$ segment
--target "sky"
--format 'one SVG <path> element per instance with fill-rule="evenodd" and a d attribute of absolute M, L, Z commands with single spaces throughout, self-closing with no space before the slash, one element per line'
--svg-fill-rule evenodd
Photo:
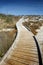
<path fill-rule="evenodd" d="M 6 14 L 17 15 L 43 15 L 43 0 L 0 0 L 0 13 Z"/>

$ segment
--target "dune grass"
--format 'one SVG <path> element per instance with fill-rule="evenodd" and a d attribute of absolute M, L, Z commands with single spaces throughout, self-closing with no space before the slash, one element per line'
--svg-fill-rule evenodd
<path fill-rule="evenodd" d="M 17 22 L 20 18 L 20 16 L 7 15 L 1 14 L 0 15 L 0 27 L 1 31 L 4 27 L 4 29 L 9 29 L 9 28 L 14 30 L 5 32 L 4 31 L 0 32 L 0 57 L 1 59 L 8 50 L 14 41 L 16 37 L 17 30 L 16 25 Z"/>
<path fill-rule="evenodd" d="M 40 28 L 42 26 L 42 22 L 40 21 L 32 22 L 34 21 L 27 21 L 29 22 L 24 22 L 23 25 L 28 27 L 28 29 L 29 27 L 31 31 L 35 36 L 37 33 L 37 31 L 36 30 Z"/>

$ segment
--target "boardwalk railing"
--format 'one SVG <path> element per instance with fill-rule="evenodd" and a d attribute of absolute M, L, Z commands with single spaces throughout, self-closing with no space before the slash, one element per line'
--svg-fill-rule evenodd
<path fill-rule="evenodd" d="M 33 37 L 35 41 L 38 53 L 39 63 L 39 65 L 42 65 L 42 58 L 40 48 L 38 42 L 35 37 L 34 35 Z"/>

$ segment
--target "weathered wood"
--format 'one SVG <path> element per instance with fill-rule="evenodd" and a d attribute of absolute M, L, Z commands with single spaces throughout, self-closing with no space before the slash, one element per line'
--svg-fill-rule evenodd
<path fill-rule="evenodd" d="M 0 64 L 1 65 L 39 65 L 38 55 L 37 52 L 38 54 L 37 49 L 35 42 L 33 38 L 33 34 L 29 31 L 22 25 L 22 21 L 24 21 L 24 19 L 20 19 L 18 23 L 17 21 L 17 25 L 16 23 L 18 29 L 18 33 L 17 37 L 12 46 L 6 54 L 2 60 Z"/>

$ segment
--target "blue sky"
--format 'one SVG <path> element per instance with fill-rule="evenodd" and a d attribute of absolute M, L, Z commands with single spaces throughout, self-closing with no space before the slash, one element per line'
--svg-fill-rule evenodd
<path fill-rule="evenodd" d="M 8 14 L 17 15 L 43 15 L 43 0 L 0 0 L 0 13 Z"/>

